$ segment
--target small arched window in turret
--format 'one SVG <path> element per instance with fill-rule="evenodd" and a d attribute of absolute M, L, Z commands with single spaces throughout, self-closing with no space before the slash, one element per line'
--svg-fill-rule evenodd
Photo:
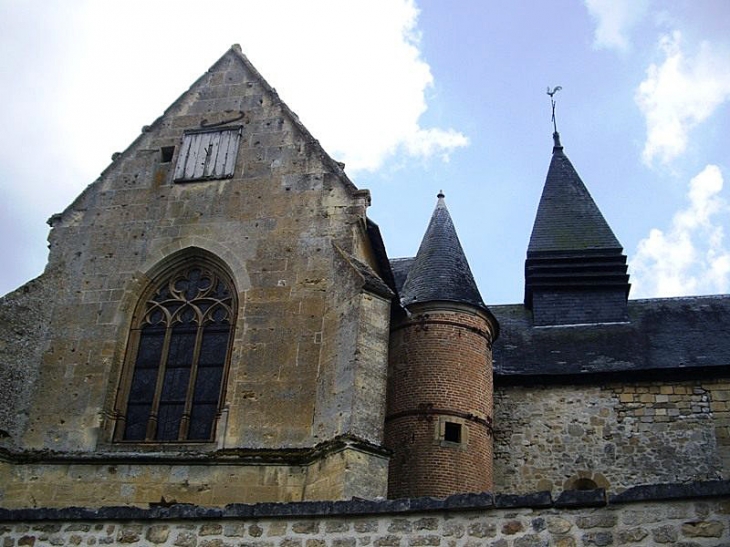
<path fill-rule="evenodd" d="M 230 278 L 223 271 L 204 261 L 192 260 L 162 275 L 138 305 L 129 340 L 127 362 L 122 380 L 117 413 L 115 441 L 159 442 L 213 441 L 215 425 L 220 412 L 230 351 L 236 306 L 234 286 Z"/>

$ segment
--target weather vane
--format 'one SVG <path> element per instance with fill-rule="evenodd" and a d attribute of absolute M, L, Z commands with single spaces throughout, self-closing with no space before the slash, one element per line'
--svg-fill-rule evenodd
<path fill-rule="evenodd" d="M 556 102 L 554 96 L 558 91 L 562 90 L 562 86 L 556 86 L 552 91 L 548 85 L 547 90 L 547 95 L 549 95 L 551 100 L 552 110 L 552 120 L 554 127 L 554 132 L 557 133 L 557 127 L 556 123 L 555 110 Z"/>

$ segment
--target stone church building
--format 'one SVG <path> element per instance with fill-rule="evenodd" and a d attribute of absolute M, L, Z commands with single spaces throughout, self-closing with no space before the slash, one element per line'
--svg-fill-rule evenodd
<path fill-rule="evenodd" d="M 509 545 L 597 545 L 693 538 L 694 545 L 730 544 L 730 296 L 629 300 L 630 281 L 623 249 L 565 153 L 557 133 L 526 256 L 524 303 L 490 306 L 482 299 L 441 193 L 415 258 L 389 258 L 377 225 L 366 216 L 371 194 L 355 186 L 235 45 L 121 154 L 67 209 L 51 218 L 49 261 L 44 273 L 0 300 L 0 522 L 6 545 L 30 545 L 57 537 L 69 544 L 118 542 L 186 545 L 181 536 L 213 527 L 217 541 L 258 536 L 313 538 L 340 547 L 337 529 L 359 538 L 357 545 L 457 545 L 472 537 Z M 615 506 L 626 502 L 662 503 L 673 500 L 656 519 L 631 524 Z M 407 543 L 417 530 L 432 530 L 439 542 Z M 461 534 L 449 535 L 449 519 L 465 519 Z M 358 528 L 358 517 L 393 519 Z M 44 519 L 59 523 L 45 532 L 33 523 Z M 394 540 L 379 544 L 374 538 L 387 529 Z M 418 511 L 436 511 L 427 525 Z M 395 522 L 410 523 L 402 531 L 391 530 Z M 582 527 L 591 514 L 604 519 Z"/>

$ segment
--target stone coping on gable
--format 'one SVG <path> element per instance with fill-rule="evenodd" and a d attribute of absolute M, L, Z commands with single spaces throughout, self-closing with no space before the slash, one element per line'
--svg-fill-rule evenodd
<path fill-rule="evenodd" d="M 0 522 L 31 521 L 65 521 L 88 520 L 143 521 L 160 520 L 318 517 L 356 516 L 434 512 L 460 512 L 490 509 L 519 508 L 583 508 L 655 501 L 686 500 L 702 498 L 730 498 L 730 480 L 648 485 L 635 486 L 619 494 L 608 496 L 603 489 L 584 491 L 563 491 L 556 500 L 546 491 L 523 495 L 481 493 L 477 494 L 460 494 L 441 499 L 424 497 L 390 500 L 382 499 L 370 500 L 355 498 L 344 501 L 318 501 L 279 503 L 231 504 L 223 508 L 210 508 L 187 504 L 175 504 L 168 506 L 154 505 L 148 508 L 125 506 L 102 507 L 97 509 L 75 507 L 57 508 L 0 509 Z"/>

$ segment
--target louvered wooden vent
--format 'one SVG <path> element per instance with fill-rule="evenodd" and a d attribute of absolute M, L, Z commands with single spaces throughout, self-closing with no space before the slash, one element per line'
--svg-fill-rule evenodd
<path fill-rule="evenodd" d="M 177 162 L 174 177 L 175 182 L 230 178 L 234 175 L 237 154 L 243 128 L 238 127 L 212 131 L 204 131 L 186 132 Z"/>

